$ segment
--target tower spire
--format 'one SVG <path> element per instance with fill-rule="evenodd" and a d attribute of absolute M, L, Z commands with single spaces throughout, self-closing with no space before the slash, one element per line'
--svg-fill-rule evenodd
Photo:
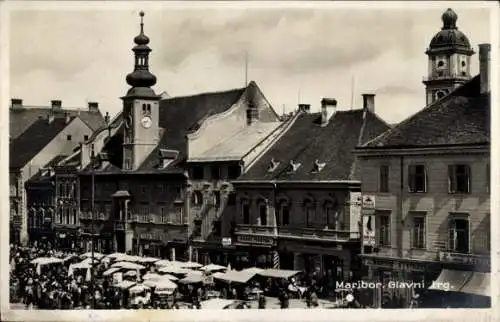
<path fill-rule="evenodd" d="M 126 80 L 128 84 L 133 88 L 149 88 L 155 85 L 157 80 L 155 75 L 152 74 L 149 70 L 149 55 L 151 51 L 152 51 L 148 45 L 150 40 L 144 33 L 144 13 L 142 10 L 139 14 L 140 18 L 140 31 L 139 35 L 134 38 L 135 45 L 132 50 L 134 52 L 135 58 L 134 71 L 126 76 Z"/>

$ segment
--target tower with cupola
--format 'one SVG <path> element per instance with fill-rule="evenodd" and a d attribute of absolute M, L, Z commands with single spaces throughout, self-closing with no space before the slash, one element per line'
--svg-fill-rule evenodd
<path fill-rule="evenodd" d="M 457 24 L 458 16 L 453 10 L 449 8 L 442 15 L 442 19 L 443 25 L 441 29 L 432 39 L 426 53 L 428 57 L 428 75 L 423 82 L 426 88 L 426 105 L 430 105 L 448 94 L 454 89 L 471 79 L 470 68 L 471 57 L 474 53 L 468 38 L 458 29 Z"/>
<path fill-rule="evenodd" d="M 157 95 L 151 87 L 156 84 L 156 76 L 149 71 L 149 55 L 152 50 L 148 46 L 150 40 L 144 33 L 144 22 L 143 24 L 144 13 L 140 11 L 140 34 L 134 38 L 135 45 L 132 50 L 134 53 L 135 62 L 133 72 L 127 75 L 126 80 L 131 87 L 125 96 L 121 98 L 123 102 L 124 133 L 123 138 L 123 159 L 122 170 L 136 170 L 146 158 L 154 149 L 158 145 L 160 137 L 159 124 L 159 102 L 161 97 Z"/>

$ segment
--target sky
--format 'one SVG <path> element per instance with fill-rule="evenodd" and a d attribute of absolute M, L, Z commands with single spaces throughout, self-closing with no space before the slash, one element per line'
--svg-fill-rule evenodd
<path fill-rule="evenodd" d="M 150 70 L 157 76 L 158 82 L 154 88 L 157 93 L 165 91 L 173 97 L 238 88 L 245 86 L 245 54 L 248 58 L 247 81 L 254 80 L 278 113 L 294 111 L 299 103 L 312 104 L 311 111 L 318 111 L 322 97 L 336 98 L 340 109 L 361 108 L 362 102 L 361 93 L 375 93 L 376 113 L 390 123 L 398 122 L 422 109 L 426 103 L 422 79 L 427 75 L 427 58 L 425 51 L 431 39 L 442 27 L 441 15 L 448 7 L 440 6 L 401 9 L 333 8 L 306 7 L 300 8 L 233 7 L 145 9 L 145 33 L 151 40 Z M 85 108 L 88 101 L 98 101 L 102 111 L 114 115 L 121 110 L 121 98 L 129 88 L 124 79 L 133 69 L 133 39 L 139 32 L 139 7 L 135 8 L 129 6 L 125 9 L 107 10 L 88 7 L 83 10 L 32 10 L 12 11 L 10 15 L 10 97 L 22 98 L 26 105 L 42 106 L 50 104 L 50 100 L 60 99 L 67 108 Z M 453 6 L 459 18 L 456 25 L 467 35 L 477 52 L 477 44 L 490 42 L 490 15 L 488 9 Z M 478 54 L 472 60 L 472 74 L 478 74 Z"/>

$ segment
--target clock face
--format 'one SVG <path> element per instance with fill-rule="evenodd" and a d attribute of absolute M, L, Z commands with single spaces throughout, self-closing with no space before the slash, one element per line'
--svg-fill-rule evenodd
<path fill-rule="evenodd" d="M 152 121 L 150 117 L 146 116 L 141 119 L 141 125 L 145 128 L 150 128 L 152 124 Z"/>

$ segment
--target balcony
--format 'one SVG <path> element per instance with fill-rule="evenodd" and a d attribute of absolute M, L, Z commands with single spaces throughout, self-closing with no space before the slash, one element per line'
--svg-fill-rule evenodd
<path fill-rule="evenodd" d="M 110 219 L 110 215 L 106 213 L 100 212 L 102 213 L 96 213 L 93 219 L 92 212 L 90 211 L 86 212 L 80 212 L 79 218 L 81 219 L 79 220 L 87 220 L 106 221 Z"/>
<path fill-rule="evenodd" d="M 458 253 L 446 251 L 442 251 L 438 253 L 438 257 L 439 261 L 447 263 L 463 264 L 468 265 L 481 266 L 490 267 L 490 255 L 479 255 L 463 253 Z"/>
<path fill-rule="evenodd" d="M 309 241 L 340 242 L 358 241 L 360 237 L 359 232 L 343 231 L 339 231 L 324 229 L 320 229 L 296 227 L 278 227 L 277 232 L 279 238 Z M 257 236 L 274 237 L 275 232 L 274 227 L 268 226 L 246 225 L 237 225 L 235 231 L 235 235 L 250 235 Z"/>
<path fill-rule="evenodd" d="M 344 242 L 355 241 L 359 240 L 360 236 L 359 232 L 344 231 L 340 231 L 325 229 L 304 228 L 298 227 L 279 227 L 278 234 L 280 238 L 294 239 L 299 240 L 317 241 L 334 242 Z"/>
<path fill-rule="evenodd" d="M 245 225 L 237 225 L 235 231 L 236 235 L 252 235 L 269 236 L 273 236 L 274 234 L 274 227 L 270 226 Z"/>

